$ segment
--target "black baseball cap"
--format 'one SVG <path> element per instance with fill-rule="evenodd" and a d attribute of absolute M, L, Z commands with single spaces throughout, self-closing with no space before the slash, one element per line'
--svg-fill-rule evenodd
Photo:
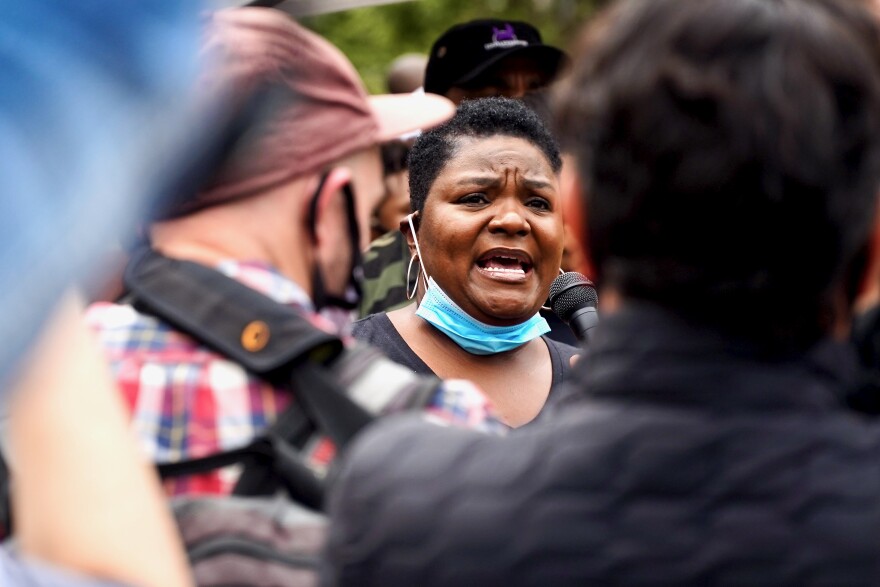
<path fill-rule="evenodd" d="M 495 19 L 481 19 L 455 25 L 444 33 L 432 46 L 426 70 L 424 88 L 426 92 L 444 95 L 451 87 L 472 81 L 494 64 L 505 58 L 515 54 L 527 56 L 534 59 L 545 68 L 551 79 L 570 60 L 560 49 L 544 44 L 538 30 L 526 22 Z"/>

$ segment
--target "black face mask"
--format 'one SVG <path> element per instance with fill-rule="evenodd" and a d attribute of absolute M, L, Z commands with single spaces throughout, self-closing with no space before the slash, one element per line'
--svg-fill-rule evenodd
<path fill-rule="evenodd" d="M 317 311 L 327 307 L 335 307 L 347 310 L 352 310 L 358 307 L 362 294 L 362 286 L 363 272 L 361 264 L 360 235 L 355 206 L 354 191 L 350 183 L 346 183 L 343 187 L 343 193 L 345 202 L 347 226 L 351 251 L 351 266 L 349 272 L 349 280 L 346 298 L 328 294 L 325 289 L 323 277 L 319 265 L 315 263 L 312 277 L 313 301 Z M 317 211 L 320 194 L 329 174 L 325 171 L 312 197 L 309 208 L 307 222 L 310 237 L 313 244 L 317 244 Z"/>

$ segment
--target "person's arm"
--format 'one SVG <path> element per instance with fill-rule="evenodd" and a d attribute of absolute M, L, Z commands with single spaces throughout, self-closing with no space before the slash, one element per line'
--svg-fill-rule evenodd
<path fill-rule="evenodd" d="M 17 382 L 12 400 L 9 445 L 15 488 L 12 504 L 22 555 L 92 576 L 138 586 L 161 587 L 182 587 L 192 585 L 183 550 L 156 477 L 144 461 L 128 429 L 124 411 L 107 369 L 82 321 L 80 301 L 68 296 L 26 364 Z"/>

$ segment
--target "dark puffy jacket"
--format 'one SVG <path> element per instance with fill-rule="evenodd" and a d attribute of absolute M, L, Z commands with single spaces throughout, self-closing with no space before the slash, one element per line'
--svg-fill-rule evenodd
<path fill-rule="evenodd" d="M 387 587 L 565 585 L 880 585 L 880 436 L 877 423 L 844 408 L 842 399 L 855 364 L 848 349 L 825 342 L 798 360 L 769 361 L 656 310 L 641 307 L 603 322 L 575 393 L 544 422 L 499 439 L 404 418 L 371 429 L 350 454 L 332 497 L 329 557 L 341 585 Z"/>

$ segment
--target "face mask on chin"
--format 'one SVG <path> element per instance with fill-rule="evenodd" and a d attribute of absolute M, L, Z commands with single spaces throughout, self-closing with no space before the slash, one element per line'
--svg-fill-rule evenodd
<path fill-rule="evenodd" d="M 523 323 L 511 326 L 495 326 L 486 324 L 474 318 L 458 306 L 426 272 L 424 264 L 420 263 L 421 269 L 426 285 L 426 291 L 419 303 L 416 314 L 439 330 L 464 350 L 474 355 L 488 355 L 513 350 L 550 331 L 547 321 L 537 313 Z M 422 258 L 411 214 L 407 217 L 418 257 Z"/>
<path fill-rule="evenodd" d="M 489 325 L 475 319 L 463 310 L 430 277 L 427 289 L 415 314 L 424 319 L 451 339 L 462 348 L 471 354 L 480 355 L 494 354 L 512 350 L 550 331 L 550 327 L 544 318 L 537 313 L 525 322 L 511 326 L 497 326 Z"/>

